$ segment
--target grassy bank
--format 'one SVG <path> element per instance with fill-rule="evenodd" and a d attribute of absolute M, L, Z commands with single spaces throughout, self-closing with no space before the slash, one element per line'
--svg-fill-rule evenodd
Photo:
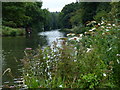
<path fill-rule="evenodd" d="M 110 23 L 111 22 L 101 22 L 103 23 L 99 23 L 99 27 L 94 26 L 90 28 L 87 32 L 85 32 L 82 34 L 77 34 L 71 33 L 66 35 L 69 36 L 63 40 L 61 47 L 57 47 L 57 42 L 54 42 L 54 46 L 53 48 L 49 47 L 47 47 L 43 49 L 38 48 L 37 50 L 26 49 L 25 52 L 26 57 L 22 60 L 21 60 L 24 64 L 23 75 L 25 82 L 26 85 L 30 88 L 86 88 L 84 89 L 93 88 L 119 88 L 120 86 L 120 72 L 118 68 L 120 68 L 120 53 L 119 55 L 120 49 L 119 50 L 118 46 L 120 43 L 119 33 L 120 33 L 119 25 Z"/>
<path fill-rule="evenodd" d="M 13 28 L 5 26 L 2 26 L 2 36 L 21 36 L 25 35 L 25 29 L 23 28 Z"/>

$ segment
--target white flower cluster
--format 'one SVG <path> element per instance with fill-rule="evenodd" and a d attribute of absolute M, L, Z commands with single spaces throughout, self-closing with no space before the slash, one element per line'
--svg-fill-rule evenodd
<path fill-rule="evenodd" d="M 78 37 L 77 35 L 76 37 L 74 33 L 70 33 L 66 35 L 69 36 L 73 36 L 75 37 L 71 37 L 67 39 L 70 41 L 72 41 L 70 40 L 80 42 L 81 38 L 82 40 L 83 34 L 78 34 Z"/>

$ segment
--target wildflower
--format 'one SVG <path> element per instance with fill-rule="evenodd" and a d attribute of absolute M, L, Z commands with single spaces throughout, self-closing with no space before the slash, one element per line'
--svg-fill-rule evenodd
<path fill-rule="evenodd" d="M 78 47 L 74 47 L 75 51 L 77 48 Z"/>
<path fill-rule="evenodd" d="M 83 38 L 75 37 L 71 37 L 73 38 L 69 38 L 69 40 L 74 40 L 79 42 L 80 38 L 81 39 Z"/>
<path fill-rule="evenodd" d="M 108 51 L 109 51 L 113 48 L 112 47 L 107 50 Z"/>
<path fill-rule="evenodd" d="M 48 57 L 49 58 L 50 58 L 49 54 Z"/>
<path fill-rule="evenodd" d="M 75 58 L 74 62 L 78 61 L 76 60 Z"/>
<path fill-rule="evenodd" d="M 83 35 L 84 34 L 79 34 L 79 37 L 82 37 Z"/>
<path fill-rule="evenodd" d="M 103 75 L 104 76 L 106 77 L 107 76 L 104 72 Z"/>
<path fill-rule="evenodd" d="M 89 34 L 89 32 L 85 32 L 85 34 Z"/>
<path fill-rule="evenodd" d="M 97 28 L 92 28 L 92 30 L 95 30 Z"/>
<path fill-rule="evenodd" d="M 38 80 L 35 81 L 38 82 Z"/>
<path fill-rule="evenodd" d="M 86 50 L 87 53 L 91 51 L 93 49 L 87 48 L 87 52 Z"/>
<path fill-rule="evenodd" d="M 104 24 L 103 20 L 101 23 L 102 24 Z"/>
<path fill-rule="evenodd" d="M 28 76 L 29 76 L 28 72 L 27 75 Z"/>
<path fill-rule="evenodd" d="M 106 25 L 112 25 L 110 23 Z"/>
<path fill-rule="evenodd" d="M 106 29 L 106 31 L 109 31 L 109 29 Z"/>
<path fill-rule="evenodd" d="M 101 25 L 99 22 L 98 25 Z"/>
<path fill-rule="evenodd" d="M 59 87 L 64 87 L 61 85 L 59 85 Z"/>
<path fill-rule="evenodd" d="M 115 55 L 118 56 L 120 56 L 120 54 Z"/>
<path fill-rule="evenodd" d="M 102 35 L 105 35 L 105 33 L 102 33 Z"/>
<path fill-rule="evenodd" d="M 112 24 L 112 26 L 115 26 L 115 24 Z"/>
<path fill-rule="evenodd" d="M 43 57 L 44 60 L 46 57 Z"/>
<path fill-rule="evenodd" d="M 32 48 L 25 48 L 25 50 L 32 50 Z"/>
<path fill-rule="evenodd" d="M 79 54 L 77 53 L 79 52 L 75 51 L 75 55 Z"/>
<path fill-rule="evenodd" d="M 22 86 L 26 89 L 28 88 L 27 85 Z"/>
<path fill-rule="evenodd" d="M 106 28 L 103 26 L 101 26 L 101 28 Z"/>
<path fill-rule="evenodd" d="M 93 31 L 91 28 L 89 31 Z"/>
<path fill-rule="evenodd" d="M 120 62 L 117 58 L 117 63 L 120 64 Z"/>

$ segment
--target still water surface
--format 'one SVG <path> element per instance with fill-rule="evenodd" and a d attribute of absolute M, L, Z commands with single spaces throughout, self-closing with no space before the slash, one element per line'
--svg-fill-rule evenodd
<path fill-rule="evenodd" d="M 49 31 L 38 33 L 37 35 L 35 34 L 30 35 L 32 36 L 16 37 L 3 37 L 2 40 L 3 57 L 3 71 L 4 71 L 8 68 L 12 69 L 11 70 L 11 73 L 5 73 L 5 75 L 3 77 L 3 84 L 6 84 L 10 85 L 14 84 L 16 79 L 20 78 L 21 75 L 22 77 L 22 63 L 20 62 L 20 58 L 21 60 L 24 56 L 24 52 L 25 48 L 29 48 L 36 49 L 38 46 L 39 44 L 41 47 L 45 47 L 47 45 L 51 45 L 53 41 L 62 37 L 64 37 L 64 33 L 63 32 L 59 32 L 59 30 L 52 30 L 54 31 Z"/>

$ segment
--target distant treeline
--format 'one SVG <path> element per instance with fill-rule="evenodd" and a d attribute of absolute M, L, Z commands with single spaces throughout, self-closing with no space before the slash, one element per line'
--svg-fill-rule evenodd
<path fill-rule="evenodd" d="M 59 22 L 57 21 L 58 15 L 59 13 L 56 12 L 52 13 L 50 12 L 46 9 L 41 9 L 42 5 L 42 2 L 3 2 L 2 5 L 2 15 L 3 19 L 2 22 L 3 26 L 5 26 L 13 28 L 36 28 L 35 30 L 37 29 L 38 31 L 47 30 L 54 29 L 58 28 L 58 26 L 56 22 Z"/>
<path fill-rule="evenodd" d="M 120 2 L 78 2 L 69 4 L 64 6 L 61 12 L 50 12 L 46 9 L 41 9 L 42 5 L 42 2 L 4 2 L 2 5 L 3 22 L 3 26 L 8 26 L 14 28 L 36 28 L 35 31 L 43 31 L 61 28 L 66 28 L 70 29 L 75 27 L 79 27 L 78 28 L 76 32 L 80 32 L 80 28 L 87 27 L 84 25 L 90 21 L 96 20 L 95 21 L 99 22 L 102 20 L 106 20 L 111 21 L 116 18 L 117 18 L 117 21 L 115 22 L 119 22 L 120 20 Z"/>
<path fill-rule="evenodd" d="M 59 17 L 60 19 L 60 24 L 62 28 L 73 28 L 77 26 L 81 27 L 85 26 L 85 25 L 87 22 L 95 20 L 95 21 L 100 22 L 102 20 L 114 21 L 112 20 L 116 18 L 117 18 L 119 23 L 120 18 L 120 2 L 75 2 L 77 3 L 72 3 L 65 6 L 62 10 Z"/>

